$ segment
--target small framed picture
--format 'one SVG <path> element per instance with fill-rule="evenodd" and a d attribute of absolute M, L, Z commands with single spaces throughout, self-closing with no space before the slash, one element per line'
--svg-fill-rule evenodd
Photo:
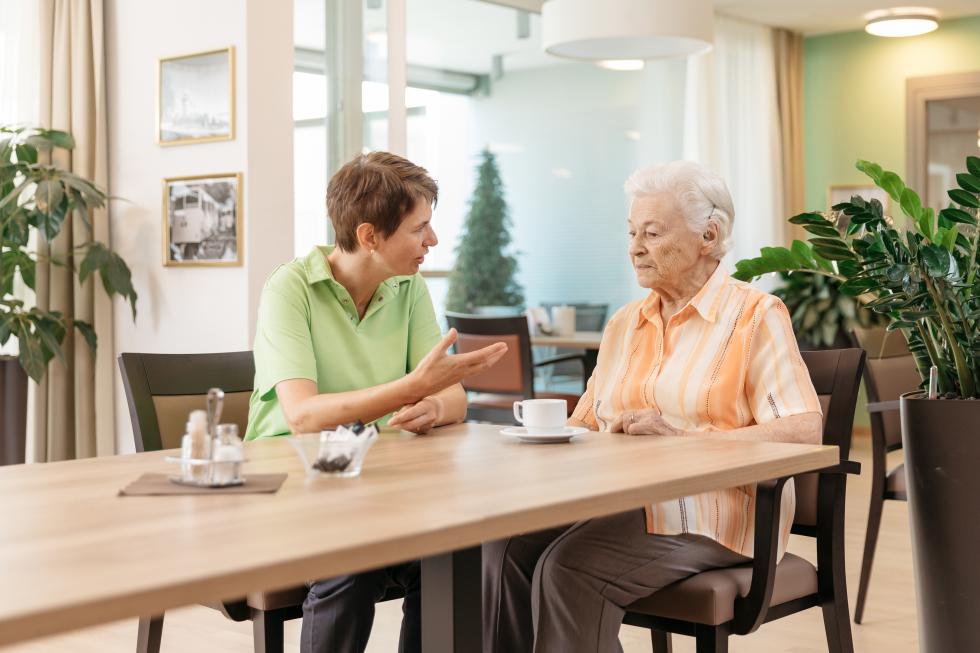
<path fill-rule="evenodd" d="M 844 202 L 849 202 L 852 196 L 857 195 L 868 201 L 872 199 L 876 199 L 880 201 L 885 215 L 890 215 L 890 198 L 886 191 L 873 185 L 831 185 L 828 189 L 828 193 L 827 210 L 837 204 Z"/>
<path fill-rule="evenodd" d="M 242 173 L 228 173 L 167 178 L 163 182 L 163 260 L 165 266 L 242 266 Z"/>
<path fill-rule="evenodd" d="M 158 61 L 157 135 L 157 143 L 164 146 L 235 139 L 235 59 L 233 46 L 228 48 L 162 59 Z"/>

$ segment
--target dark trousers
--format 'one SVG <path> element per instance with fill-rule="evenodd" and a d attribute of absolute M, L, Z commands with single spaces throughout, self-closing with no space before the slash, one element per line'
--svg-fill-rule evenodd
<path fill-rule="evenodd" d="M 303 605 L 303 618 L 301 636 L 301 653 L 360 653 L 365 650 L 373 624 L 375 605 L 390 591 L 398 589 L 404 590 L 403 616 L 398 649 L 399 653 L 421 653 L 420 563 L 416 561 L 353 575 L 342 576 L 310 583 L 310 590 Z"/>
<path fill-rule="evenodd" d="M 627 605 L 676 581 L 710 569 L 742 564 L 750 560 L 705 537 L 685 534 L 673 536 L 647 534 L 643 510 L 636 510 L 483 544 L 484 653 L 603 653 L 619 651 L 618 633 Z"/>

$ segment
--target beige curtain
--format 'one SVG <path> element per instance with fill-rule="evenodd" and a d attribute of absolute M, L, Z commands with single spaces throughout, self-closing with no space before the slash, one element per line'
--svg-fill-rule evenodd
<path fill-rule="evenodd" d="M 53 359 L 44 378 L 35 391 L 33 459 L 40 462 L 113 454 L 115 450 L 113 419 L 113 356 L 112 303 L 92 279 L 80 286 L 73 270 L 79 262 L 72 259 L 74 249 L 93 239 L 110 243 L 108 215 L 104 209 L 91 215 L 92 232 L 76 214 L 66 221 L 59 236 L 50 245 L 40 244 L 37 274 L 37 305 L 93 324 L 100 344 L 95 358 L 78 332 L 67 334 L 64 344 L 65 363 Z M 56 163 L 106 188 L 108 180 L 103 0 L 40 0 L 40 88 L 39 119 L 41 126 L 68 131 L 74 136 L 76 148 L 71 152 L 58 151 Z M 60 266 L 49 261 L 68 263 Z"/>
<path fill-rule="evenodd" d="M 781 163 L 783 186 L 783 211 L 786 218 L 805 211 L 803 132 L 803 38 L 801 34 L 783 29 L 774 29 L 773 34 L 776 76 L 777 100 L 782 148 Z M 787 245 L 794 239 L 804 239 L 805 233 L 799 226 L 787 225 Z"/>

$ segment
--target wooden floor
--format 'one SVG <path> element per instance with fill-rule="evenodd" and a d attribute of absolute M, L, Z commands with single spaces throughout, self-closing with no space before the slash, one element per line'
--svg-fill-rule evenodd
<path fill-rule="evenodd" d="M 914 589 L 906 504 L 889 500 L 885 505 L 874 570 L 863 625 L 852 625 L 855 650 L 862 653 L 907 653 L 917 650 Z M 244 653 L 252 650 L 250 622 L 238 624 L 226 620 L 210 609 L 195 606 L 167 612 L 161 651 L 175 653 Z M 752 636 L 731 638 L 731 650 L 735 653 L 817 653 L 827 651 L 820 609 L 812 609 L 780 621 L 765 625 Z M 135 620 L 127 620 L 4 648 L 2 653 L 92 653 L 129 652 L 134 650 L 137 625 Z M 864 540 L 870 483 L 867 472 L 849 481 L 847 509 L 847 571 L 852 614 Z M 374 630 L 368 649 L 370 653 L 395 652 L 400 618 L 400 602 L 389 602 L 378 607 Z M 620 638 L 626 653 L 646 653 L 651 650 L 646 631 L 627 626 L 621 630 Z M 868 470 L 870 466 L 870 443 L 867 437 L 856 437 L 852 456 Z M 810 541 L 793 535 L 789 550 L 813 560 L 815 553 Z M 298 620 L 286 625 L 286 651 L 298 651 L 300 624 Z M 693 639 L 675 636 L 675 652 L 686 653 L 694 651 Z"/>

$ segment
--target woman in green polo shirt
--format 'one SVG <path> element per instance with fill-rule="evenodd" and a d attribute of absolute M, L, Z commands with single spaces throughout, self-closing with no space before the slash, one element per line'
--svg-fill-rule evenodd
<path fill-rule="evenodd" d="M 430 223 L 438 189 L 425 170 L 394 154 L 378 152 L 356 157 L 333 176 L 327 190 L 327 209 L 336 234 L 336 247 L 316 247 L 308 255 L 278 267 L 268 279 L 261 296 L 254 348 L 256 373 L 245 439 L 318 431 L 355 420 L 383 422 L 421 434 L 439 425 L 462 421 L 466 412 L 466 396 L 459 381 L 492 366 L 507 350 L 502 342 L 475 352 L 450 356 L 447 351 L 455 341 L 455 330 L 441 338 L 430 296 L 419 271 L 425 255 L 438 241 Z M 310 583 L 310 592 L 305 602 L 301 644 L 302 652 L 361 652 L 365 648 L 373 619 L 374 605 L 388 590 L 400 587 L 406 595 L 399 651 L 420 651 L 419 564 L 412 562 L 369 572 Z"/>

